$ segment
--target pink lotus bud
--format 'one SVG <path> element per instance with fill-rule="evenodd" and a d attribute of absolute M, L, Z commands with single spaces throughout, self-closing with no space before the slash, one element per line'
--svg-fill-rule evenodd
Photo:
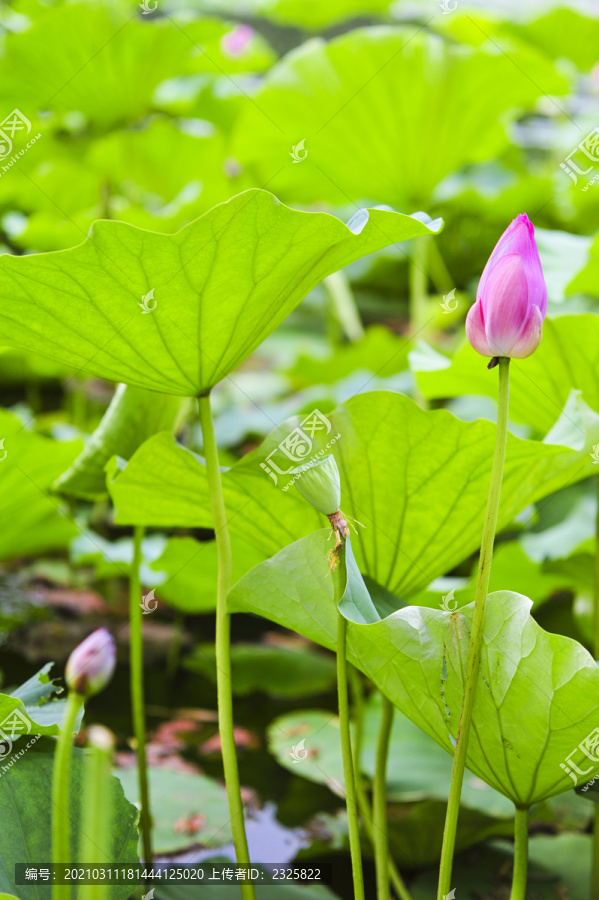
<path fill-rule="evenodd" d="M 113 637 L 104 627 L 95 631 L 73 650 L 67 662 L 65 673 L 65 679 L 70 689 L 83 696 L 90 696 L 99 692 L 106 686 L 114 671 L 116 660 L 116 649 Z"/>
<path fill-rule="evenodd" d="M 547 291 L 534 235 L 534 228 L 526 214 L 520 214 L 509 226 L 496 245 L 484 269 L 478 286 L 476 303 L 470 308 L 466 321 L 466 335 L 472 347 L 484 357 L 500 357 L 525 358 L 531 355 L 540 343 L 542 335 L 542 325 L 547 309 Z"/>
<path fill-rule="evenodd" d="M 241 24 L 234 27 L 232 31 L 223 36 L 222 41 L 222 46 L 225 52 L 231 57 L 236 58 L 240 56 L 245 52 L 253 37 L 254 31 L 252 27 L 246 24 Z"/>

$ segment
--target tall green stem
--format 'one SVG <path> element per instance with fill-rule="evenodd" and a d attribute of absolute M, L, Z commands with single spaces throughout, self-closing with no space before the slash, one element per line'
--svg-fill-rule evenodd
<path fill-rule="evenodd" d="M 346 643 L 347 621 L 339 611 L 337 617 L 337 672 L 339 717 L 348 825 L 354 889 L 354 900 L 364 900 L 364 891 L 356 791 L 351 742 L 346 653 Z"/>
<path fill-rule="evenodd" d="M 237 861 L 240 866 L 249 866 L 250 862 L 244 823 L 244 814 L 241 796 L 234 735 L 231 681 L 230 634 L 230 616 L 226 608 L 226 598 L 232 582 L 232 555 L 221 478 L 218 454 L 209 395 L 198 397 L 199 410 L 217 551 L 218 564 L 215 650 L 216 656 L 218 717 L 225 782 L 227 790 L 233 838 Z M 252 884 L 240 884 L 242 900 L 254 900 L 255 892 Z"/>
<path fill-rule="evenodd" d="M 525 900 L 526 894 L 527 874 L 528 852 L 528 809 L 522 809 L 516 808 L 515 814 L 514 849 L 514 863 L 512 885 L 510 900 Z"/>
<path fill-rule="evenodd" d="M 141 808 L 140 813 L 140 825 L 143 847 L 144 860 L 147 865 L 152 864 L 151 820 L 146 755 L 146 738 L 145 715 L 142 624 L 140 569 L 142 557 L 142 542 L 145 528 L 137 525 L 134 530 L 133 547 L 133 557 L 130 574 L 130 605 L 129 609 L 130 627 L 130 691 L 134 732 L 136 743 L 139 795 Z"/>
<path fill-rule="evenodd" d="M 424 236 L 414 238 L 412 245 L 412 251 L 409 266 L 410 314 L 410 328 L 412 333 L 416 334 L 421 331 L 427 322 L 428 314 L 427 288 L 428 282 L 427 276 L 428 248 L 429 237 Z"/>
<path fill-rule="evenodd" d="M 73 734 L 76 728 L 77 717 L 84 701 L 84 697 L 71 690 L 68 696 L 65 714 L 55 752 L 53 770 L 52 801 L 52 838 L 53 862 L 70 864 L 73 860 L 70 850 L 70 803 L 69 776 Z M 70 900 L 70 884 L 53 884 L 53 900 Z"/>
<path fill-rule="evenodd" d="M 352 342 L 359 341 L 364 335 L 364 330 L 348 278 L 342 270 L 324 278 L 323 285 L 329 297 L 334 314 L 348 338 Z"/>
<path fill-rule="evenodd" d="M 597 502 L 596 529 L 595 570 L 593 624 L 593 653 L 595 660 L 599 659 L 599 475 L 596 479 Z M 599 896 L 599 805 L 595 805 L 594 814 L 592 861 L 591 888 L 590 896 L 592 900 L 598 900 Z"/>
<path fill-rule="evenodd" d="M 109 864 L 113 856 L 112 847 L 113 843 L 111 821 L 113 810 L 111 777 L 113 738 L 109 731 L 100 726 L 90 728 L 88 735 L 88 753 L 85 763 L 85 779 L 81 801 L 81 819 L 84 824 L 82 832 L 79 862 Z M 111 886 L 101 882 L 96 884 L 79 887 L 78 900 L 109 900 L 111 893 Z"/>
<path fill-rule="evenodd" d="M 476 587 L 473 619 L 462 705 L 457 733 L 454 759 L 445 824 L 438 890 L 438 900 L 442 900 L 449 893 L 461 795 L 475 693 L 480 661 L 486 603 L 492 559 L 506 449 L 509 393 L 509 358 L 499 358 L 499 375 L 498 412 L 494 454 L 481 547 Z"/>
<path fill-rule="evenodd" d="M 373 786 L 374 843 L 377 887 L 377 900 L 389 900 L 390 896 L 389 891 L 388 843 L 386 805 L 386 777 L 388 750 L 394 711 L 394 706 L 386 697 L 382 695 L 382 718 L 378 737 L 375 772 Z"/>

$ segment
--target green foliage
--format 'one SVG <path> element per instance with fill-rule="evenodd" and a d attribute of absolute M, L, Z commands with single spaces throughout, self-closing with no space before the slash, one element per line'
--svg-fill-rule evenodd
<path fill-rule="evenodd" d="M 81 449 L 80 441 L 56 442 L 28 431 L 20 420 L 4 410 L 0 410 L 0 433 L 3 441 L 0 450 L 0 472 L 2 479 L 2 491 L 0 497 L 0 514 L 4 526 L 0 535 L 0 559 L 10 559 L 16 556 L 38 553 L 65 546 L 76 531 L 74 523 L 64 514 L 63 509 L 57 498 L 51 496 L 50 489 L 54 481 L 72 462 Z"/>
<path fill-rule="evenodd" d="M 571 788 L 571 781 L 559 764 L 595 727 L 599 673 L 591 656 L 575 641 L 543 631 L 530 616 L 530 600 L 514 592 L 500 591 L 489 595 L 479 677 L 474 706 L 474 728 L 468 747 L 468 768 L 514 803 L 528 806 Z M 348 656 L 414 723 L 452 754 L 458 725 L 473 604 L 452 613 L 420 607 L 407 607 L 373 624 L 348 623 Z M 318 532 L 284 549 L 271 560 L 253 569 L 234 587 L 229 596 L 230 611 L 253 612 L 284 625 L 331 649 L 335 646 L 335 607 L 332 580 L 327 578 L 326 532 Z M 301 570 L 301 592 L 289 582 L 288 571 Z M 523 697 L 527 697 L 527 728 L 522 729 L 521 712 Z"/>
<path fill-rule="evenodd" d="M 329 215 L 306 213 L 288 209 L 267 192 L 251 191 L 231 199 L 172 236 L 146 232 L 115 222 L 98 222 L 86 242 L 71 250 L 43 256 L 0 257 L 0 296 L 12 295 L 11 311 L 0 314 L 3 339 L 75 366 L 81 373 L 94 374 L 166 393 L 193 396 L 209 391 L 245 359 L 323 277 L 363 255 L 390 243 L 439 230 L 440 222 L 424 224 L 418 219 L 382 210 L 359 212 L 347 226 Z M 150 313 L 139 312 L 140 300 L 152 290 L 156 308 Z M 31 279 L 37 282 L 32 316 L 29 297 Z M 68 297 L 68 314 L 59 313 Z M 234 272 L 229 265 L 234 254 L 236 262 Z"/>
<path fill-rule="evenodd" d="M 37 883 L 14 887 L 14 862 L 19 861 L 30 861 L 38 864 L 52 859 L 50 828 L 52 806 L 48 787 L 52 779 L 53 752 L 51 747 L 35 744 L 23 753 L 0 778 L 0 802 L 3 812 L 1 856 L 3 863 L 0 874 L 0 890 L 12 892 L 22 900 L 50 900 L 53 886 L 49 883 Z M 119 782 L 114 777 L 111 781 L 112 813 L 111 817 L 112 861 L 129 865 L 138 863 L 136 826 L 138 817 L 138 811 L 126 800 Z M 94 860 L 81 860 L 78 854 L 81 820 L 80 800 L 84 773 L 84 752 L 74 749 L 71 769 L 70 812 L 75 849 L 73 862 L 94 862 Z M 126 886 L 110 886 L 108 896 L 117 900 L 126 900 L 131 889 Z"/>

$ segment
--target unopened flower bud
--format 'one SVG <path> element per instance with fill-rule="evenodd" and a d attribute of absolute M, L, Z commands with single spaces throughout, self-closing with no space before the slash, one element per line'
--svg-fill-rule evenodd
<path fill-rule="evenodd" d="M 113 637 L 104 627 L 95 631 L 73 650 L 67 662 L 65 673 L 65 679 L 70 689 L 83 696 L 90 696 L 101 691 L 109 681 L 114 671 L 116 660 L 116 649 Z"/>
<path fill-rule="evenodd" d="M 531 355 L 540 343 L 542 335 L 542 325 L 547 309 L 547 291 L 534 234 L 534 227 L 526 214 L 520 214 L 509 226 L 497 243 L 484 269 L 478 286 L 476 303 L 470 308 L 466 321 L 466 333 L 471 346 L 484 357 L 526 358 Z"/>
<path fill-rule="evenodd" d="M 304 498 L 316 509 L 325 515 L 329 516 L 338 511 L 340 507 L 341 498 L 340 475 L 336 462 L 333 456 L 329 454 L 292 470 L 291 474 L 300 476 L 295 485 Z"/>

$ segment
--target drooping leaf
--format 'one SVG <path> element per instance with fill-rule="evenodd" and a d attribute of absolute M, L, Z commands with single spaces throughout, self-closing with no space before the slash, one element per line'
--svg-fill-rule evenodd
<path fill-rule="evenodd" d="M 546 318 L 543 327 L 543 340 L 533 355 L 525 360 L 512 360 L 510 364 L 510 419 L 532 425 L 540 435 L 546 434 L 558 418 L 572 390 L 581 390 L 583 398 L 593 409 L 599 411 L 599 318 L 592 314 L 573 314 Z M 483 394 L 497 398 L 495 379 L 490 379 L 483 359 L 466 342 L 451 360 L 438 353 L 435 365 L 431 357 L 426 367 L 415 356 L 413 366 L 420 389 L 428 399 L 453 397 L 465 394 Z"/>
<path fill-rule="evenodd" d="M 86 499 L 96 500 L 107 496 L 105 465 L 114 454 L 127 460 L 140 445 L 154 433 L 171 430 L 175 427 L 181 411 L 181 401 L 173 396 L 120 384 L 103 418 L 82 452 L 69 469 L 56 480 L 54 487 L 58 492 Z"/>
<path fill-rule="evenodd" d="M 70 464 L 81 449 L 80 441 L 60 442 L 28 432 L 17 418 L 4 410 L 0 410 L 0 520 L 3 524 L 0 536 L 0 559 L 10 559 L 18 555 L 32 554 L 65 546 L 77 530 L 75 524 L 63 514 L 61 503 L 49 493 L 53 481 Z"/>
<path fill-rule="evenodd" d="M 0 343 L 18 345 L 62 361 L 84 372 L 166 393 L 193 396 L 207 392 L 241 363 L 321 279 L 361 256 L 392 243 L 439 230 L 441 221 L 426 224 L 414 217 L 379 209 L 357 212 L 348 225 L 327 214 L 302 212 L 285 207 L 266 191 L 252 189 L 216 207 L 172 236 L 148 232 L 114 221 L 97 221 L 87 241 L 71 250 L 22 257 L 0 256 L 0 297 L 9 298 L 0 312 Z M 143 296 L 146 310 L 140 309 Z"/>
<path fill-rule="evenodd" d="M 337 458 L 342 480 L 342 509 L 361 523 L 351 540 L 360 570 L 404 601 L 469 556 L 479 545 L 485 508 L 495 436 L 494 426 L 486 421 L 462 422 L 443 410 L 423 411 L 405 396 L 384 392 L 356 396 L 326 417 L 331 429 L 313 433 L 305 461 L 339 436 L 329 450 Z M 223 475 L 223 485 L 231 530 L 267 556 L 327 522 L 306 504 L 293 486 L 282 490 L 293 476 L 279 473 L 276 487 L 263 469 L 285 473 L 296 464 L 276 448 L 309 416 L 292 420 L 272 433 L 260 448 L 247 455 Z M 178 446 L 170 435 L 157 435 L 140 447 L 124 470 L 109 482 L 117 523 L 155 526 L 212 527 L 204 463 L 191 452 Z M 580 480 L 595 472 L 590 446 L 599 440 L 599 428 L 592 415 L 580 432 L 582 448 L 509 438 L 498 526 L 505 527 L 530 504 L 569 483 Z"/>
<path fill-rule="evenodd" d="M 235 153 L 243 163 L 253 166 L 260 184 L 270 177 L 279 195 L 301 203 L 326 200 L 340 205 L 366 197 L 406 209 L 426 205 L 435 187 L 450 173 L 498 153 L 507 143 L 505 122 L 524 109 L 530 109 L 544 90 L 555 94 L 566 93 L 567 83 L 542 54 L 527 46 L 519 48 L 519 60 L 529 77 L 525 79 L 497 44 L 477 49 L 446 41 L 418 26 L 401 28 L 383 27 L 357 29 L 332 40 L 313 39 L 291 52 L 269 71 L 252 104 L 248 101 L 237 123 Z M 292 146 L 303 140 L 307 155 L 291 160 Z"/>
<path fill-rule="evenodd" d="M 54 758 L 53 747 L 38 748 L 37 743 L 18 757 L 0 779 L 0 805 L 2 809 L 2 844 L 0 850 L 0 890 L 9 891 L 23 900 L 51 900 L 52 884 L 38 881 L 18 886 L 14 885 L 15 863 L 31 861 L 39 864 L 52 859 L 51 834 L 51 795 L 52 771 Z M 110 778 L 111 793 L 110 836 L 112 846 L 109 860 L 125 865 L 137 865 L 139 861 L 136 851 L 138 811 L 126 800 L 121 786 L 116 778 Z M 71 828 L 74 844 L 73 862 L 79 860 L 78 851 L 82 825 L 80 801 L 85 773 L 83 752 L 74 748 L 71 767 L 70 810 Z M 130 887 L 112 885 L 106 889 L 111 900 L 126 900 L 130 893 Z"/>
<path fill-rule="evenodd" d="M 572 781 L 560 765 L 575 750 L 574 762 L 593 773 L 599 771 L 599 758 L 593 763 L 577 746 L 595 731 L 599 697 L 599 671 L 588 651 L 571 639 L 546 632 L 530 617 L 531 601 L 507 590 L 489 595 L 467 763 L 470 770 L 513 802 L 527 806 L 572 788 Z M 473 603 L 454 612 L 411 606 L 368 626 L 348 621 L 348 658 L 363 671 L 400 710 L 449 752 L 453 752 L 463 694 Z M 337 614 L 327 560 L 326 532 L 318 531 L 279 552 L 275 557 L 251 570 L 232 590 L 227 601 L 231 611 L 252 612 L 291 629 L 331 649 L 335 648 L 335 620 Z"/>

